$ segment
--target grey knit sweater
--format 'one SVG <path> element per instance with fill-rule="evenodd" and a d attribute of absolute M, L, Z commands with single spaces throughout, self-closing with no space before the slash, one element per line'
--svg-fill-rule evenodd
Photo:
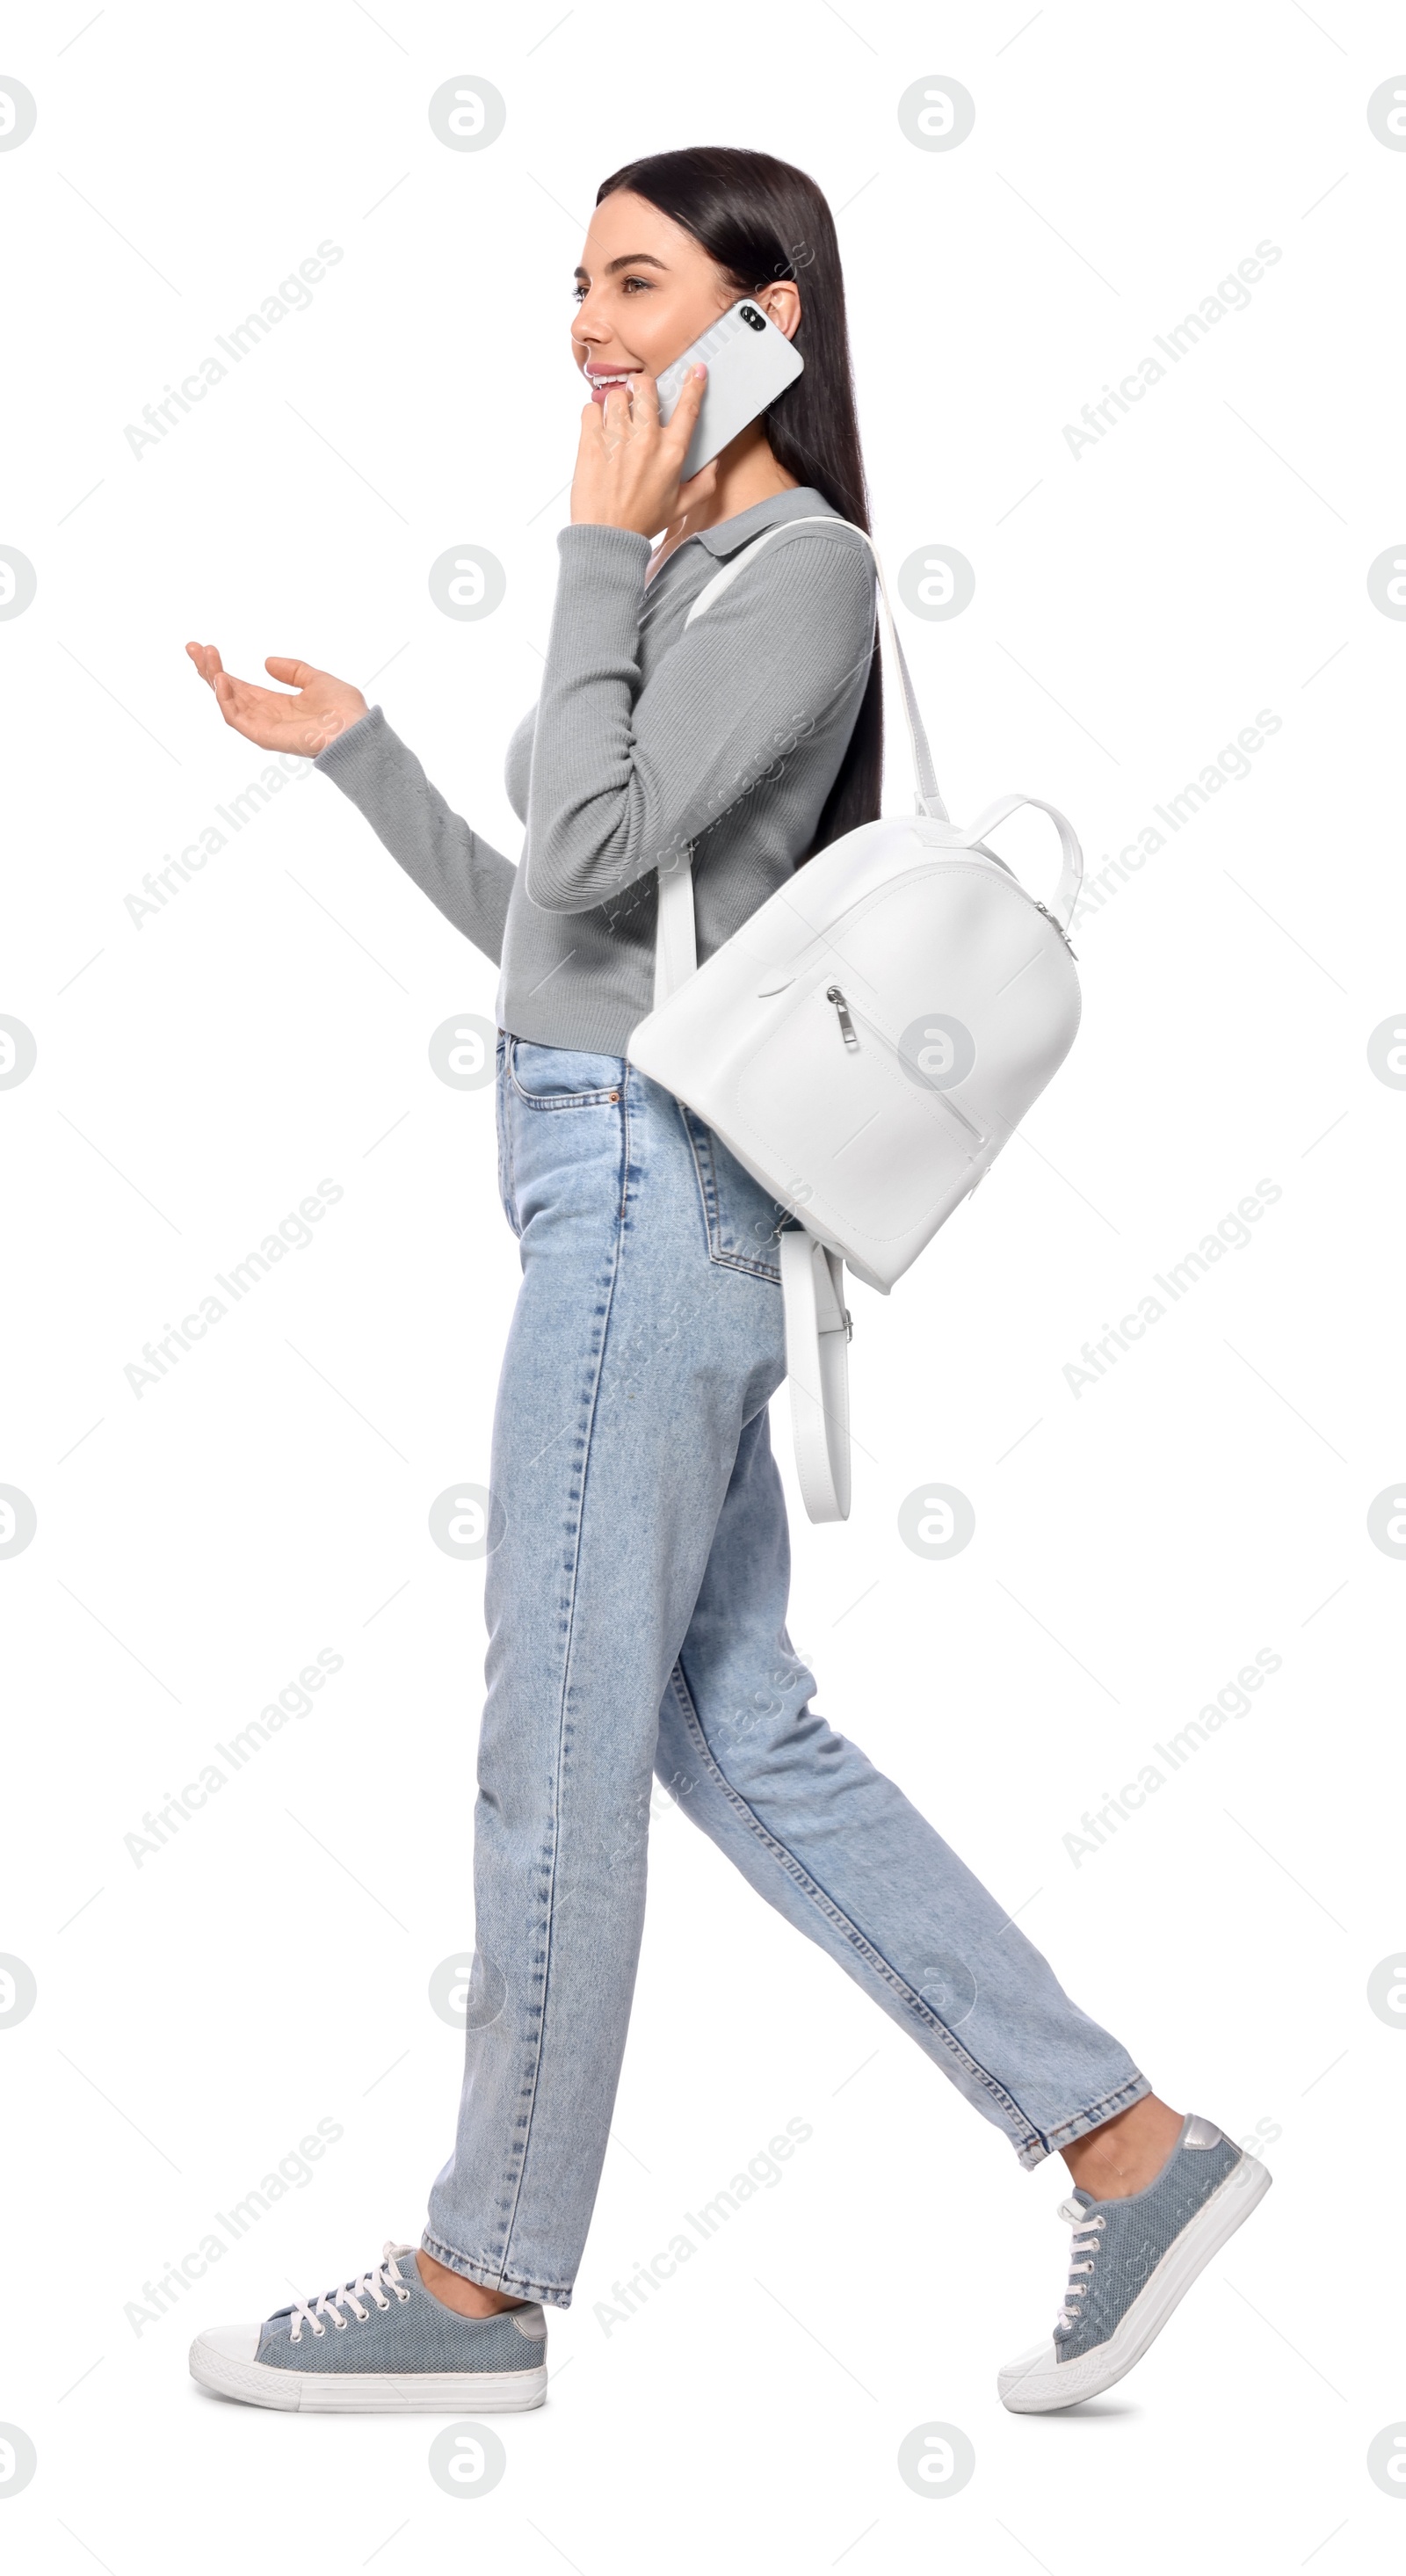
<path fill-rule="evenodd" d="M 700 963 L 788 877 L 812 838 L 853 729 L 868 677 L 876 601 L 871 553 L 856 533 L 809 526 L 775 539 L 684 634 L 687 609 L 723 561 L 773 523 L 833 511 L 814 488 L 786 491 L 686 540 L 646 585 L 650 540 L 631 531 L 578 523 L 559 531 L 560 566 L 541 697 L 513 734 L 506 761 L 507 794 L 527 833 L 517 867 L 454 814 L 376 706 L 318 756 L 316 764 L 353 800 L 398 862 L 459 930 L 502 966 L 496 1016 L 506 1031 L 531 1042 L 620 1056 L 652 1001 L 658 866 L 692 845 Z"/>

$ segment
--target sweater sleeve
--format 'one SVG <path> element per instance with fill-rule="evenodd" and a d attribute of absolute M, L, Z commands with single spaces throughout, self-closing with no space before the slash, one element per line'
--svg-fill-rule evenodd
<path fill-rule="evenodd" d="M 496 963 L 500 965 L 508 902 L 517 872 L 514 865 L 453 812 L 376 706 L 316 755 L 314 766 L 332 779 L 364 815 L 388 851 L 455 926 Z"/>
<path fill-rule="evenodd" d="M 650 542 L 631 531 L 578 523 L 559 531 L 560 570 L 533 748 L 523 889 L 537 907 L 566 914 L 594 909 L 694 843 L 737 799 L 783 764 L 799 741 L 853 716 L 868 680 L 873 639 L 874 583 L 871 558 L 861 539 L 809 529 L 771 539 L 754 574 L 745 568 L 705 614 L 682 632 L 642 687 L 638 641 Z"/>

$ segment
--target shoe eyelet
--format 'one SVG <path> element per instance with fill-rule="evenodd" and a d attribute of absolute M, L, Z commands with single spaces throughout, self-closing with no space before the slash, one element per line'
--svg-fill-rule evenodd
<path fill-rule="evenodd" d="M 322 2339 L 326 2331 L 325 2327 L 318 2326 L 314 2326 L 313 2331 L 315 2338 Z"/>
<path fill-rule="evenodd" d="M 407 2303 L 410 2297 L 410 2292 L 402 2288 L 396 2290 L 395 2294 L 400 2303 Z"/>

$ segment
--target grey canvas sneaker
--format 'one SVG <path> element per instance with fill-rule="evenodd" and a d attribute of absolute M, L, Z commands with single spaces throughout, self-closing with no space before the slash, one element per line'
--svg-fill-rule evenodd
<path fill-rule="evenodd" d="M 1079 2188 L 1059 2208 L 1074 2230 L 1068 2288 L 1052 2338 L 1000 2370 L 997 2391 L 1010 2412 L 1046 2412 L 1072 2406 L 1112 2386 L 1142 2357 L 1200 2271 L 1252 2211 L 1272 2183 L 1269 2169 L 1228 2141 L 1213 2123 L 1193 2115 L 1185 2120 L 1176 2146 L 1161 2171 L 1142 2192 L 1100 2202 Z"/>
<path fill-rule="evenodd" d="M 482 2318 L 462 2317 L 424 2289 L 411 2245 L 386 2242 L 380 2263 L 346 2284 L 279 2310 L 262 2323 L 211 2328 L 196 2339 L 188 2359 L 192 2376 L 207 2390 L 242 2402 L 288 2411 L 342 2411 L 478 2413 L 530 2409 L 543 2403 L 546 2392 L 546 2323 L 542 2305 L 533 2303 Z"/>

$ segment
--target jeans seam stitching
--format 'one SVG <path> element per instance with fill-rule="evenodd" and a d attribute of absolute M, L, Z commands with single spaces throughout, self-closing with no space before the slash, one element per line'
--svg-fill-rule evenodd
<path fill-rule="evenodd" d="M 676 1105 L 690 1151 L 698 1187 L 705 1249 L 710 1259 L 714 1258 L 714 1205 L 710 1200 L 709 1188 L 700 1159 L 694 1124 L 683 1100 L 677 1100 Z"/>
<path fill-rule="evenodd" d="M 752 1276 L 762 1278 L 773 1284 L 780 1285 L 780 1272 L 778 1267 L 762 1262 L 756 1262 L 746 1256 L 711 1252 L 710 1257 L 715 1266 L 729 1267 Z"/>
<path fill-rule="evenodd" d="M 925 2014 L 950 2051 L 1013 2119 L 1021 2124 L 1023 2146 L 1048 2143 L 998 2080 L 975 2060 L 956 2037 L 828 1893 L 763 1823 L 747 1801 L 728 1779 L 707 1739 L 679 1662 L 671 1677 L 686 1723 L 696 1734 L 703 1758 L 711 1765 L 722 1791 L 758 1838 L 765 1843 L 795 1880 L 840 1929 L 854 1933 L 856 1950 L 873 1962 L 886 1981 Z"/>
<path fill-rule="evenodd" d="M 588 1406 L 583 1469 L 571 1569 L 568 1621 L 558 1700 L 551 1877 L 545 1905 L 546 1954 L 538 2031 L 533 2047 L 531 2093 L 511 2209 L 503 2231 L 503 2261 L 507 2261 L 530 2152 L 534 2119 L 541 2079 L 554 1948 L 555 1910 L 563 1796 L 562 1772 L 564 1731 L 569 1694 L 582 1526 L 584 1521 L 591 1460 L 591 1446 L 623 1245 L 624 1215 L 630 1168 L 630 1128 L 628 1102 L 622 1098 L 621 1192 L 619 1196 L 608 1294 Z"/>
<path fill-rule="evenodd" d="M 1076 2138 L 1088 2134 L 1121 2109 L 1151 2092 L 1150 2082 L 1139 2070 L 1135 2070 L 1132 2078 L 1084 2109 L 1059 2122 L 1047 2134 L 1050 2151 L 1058 2152 L 1062 2143 L 1073 2143 Z M 1096 2120 L 1089 2115 L 1096 2112 L 1101 2116 Z"/>
<path fill-rule="evenodd" d="M 527 1106 L 535 1110 L 551 1111 L 598 1105 L 612 1105 L 615 1097 L 609 1088 L 598 1088 L 587 1092 L 552 1095 L 533 1095 L 517 1079 L 514 1058 L 510 1055 L 508 1061 L 508 1072 L 514 1093 Z M 510 1046 L 515 1049 L 518 1042 L 514 1037 Z"/>
<path fill-rule="evenodd" d="M 607 1091 L 562 1095 L 556 1098 L 531 1095 L 514 1082 L 514 1090 L 524 1106 L 536 1112 L 549 1114 L 597 1106 L 614 1105 L 612 1094 Z"/>
<path fill-rule="evenodd" d="M 505 1097 L 502 1102 L 502 1124 L 504 1179 L 504 1211 L 515 1239 L 521 1241 L 521 1226 L 517 1219 L 516 1185 L 510 1114 L 510 1101 Z M 511 1084 L 511 1050 L 517 1041 L 509 1037 L 505 1050 L 504 1069 Z"/>
<path fill-rule="evenodd" d="M 701 1199 L 705 1245 L 710 1261 L 715 1266 L 725 1266 L 779 1285 L 781 1276 L 779 1266 L 721 1250 L 721 1206 L 715 1179 L 710 1190 L 704 1175 L 693 1124 L 684 1102 L 678 1100 L 677 1104 L 692 1157 Z M 704 1134 L 711 1136 L 711 1131 L 704 1126 Z"/>
<path fill-rule="evenodd" d="M 504 2278 L 500 2269 L 498 2278 L 479 2282 L 477 2273 L 459 2269 L 472 2259 L 449 2247 L 442 2240 L 430 2237 L 427 2229 L 421 2247 L 436 2260 L 444 2262 L 446 2267 L 486 2288 L 506 2290 L 541 2302 L 550 2299 L 554 2302 L 560 2292 L 570 2293 L 571 2284 L 556 2284 L 546 2285 L 529 2283 L 517 2278 Z M 493 2269 L 490 2258 L 477 2258 L 485 2271 Z"/>

